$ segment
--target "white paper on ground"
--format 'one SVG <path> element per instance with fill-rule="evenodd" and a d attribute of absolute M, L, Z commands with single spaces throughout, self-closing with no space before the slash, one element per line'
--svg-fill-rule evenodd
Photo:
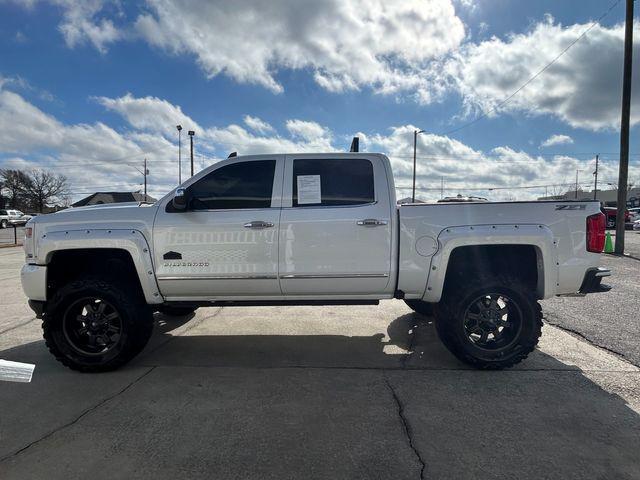
<path fill-rule="evenodd" d="M 321 179 L 320 175 L 297 175 L 297 198 L 298 204 L 321 204 Z"/>
<path fill-rule="evenodd" d="M 0 381 L 9 381 L 26 383 L 30 383 L 35 368 L 35 364 L 31 364 L 18 362 L 8 361 L 0 359 Z"/>

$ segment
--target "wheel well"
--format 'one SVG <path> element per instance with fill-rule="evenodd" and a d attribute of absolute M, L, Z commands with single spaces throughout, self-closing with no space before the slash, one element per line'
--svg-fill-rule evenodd
<path fill-rule="evenodd" d="M 132 287 L 137 289 L 139 294 L 144 295 L 132 257 L 128 251 L 120 249 L 108 249 L 74 249 L 54 251 L 47 267 L 47 298 L 51 298 L 53 294 L 58 288 L 83 275 L 106 275 L 110 277 L 129 282 Z"/>
<path fill-rule="evenodd" d="M 478 274 L 496 276 L 507 274 L 511 276 L 516 275 L 521 278 L 525 285 L 535 291 L 538 298 L 542 298 L 543 290 L 542 260 L 537 248 L 532 245 L 480 245 L 474 246 L 457 247 L 451 253 L 446 272 L 444 289 L 451 288 Z"/>

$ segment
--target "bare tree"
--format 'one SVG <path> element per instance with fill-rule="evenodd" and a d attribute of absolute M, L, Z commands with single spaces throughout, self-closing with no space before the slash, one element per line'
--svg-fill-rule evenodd
<path fill-rule="evenodd" d="M 29 181 L 26 186 L 24 193 L 28 202 L 36 208 L 39 213 L 42 213 L 44 209 L 48 204 L 62 201 L 69 196 L 69 190 L 68 181 L 66 177 L 62 175 L 56 174 L 43 170 L 33 170 L 29 175 Z"/>
<path fill-rule="evenodd" d="M 22 171 L 9 169 L 2 169 L 0 172 L 0 181 L 3 192 L 7 194 L 8 205 L 13 208 L 25 208 L 25 190 L 30 181 L 29 175 Z"/>

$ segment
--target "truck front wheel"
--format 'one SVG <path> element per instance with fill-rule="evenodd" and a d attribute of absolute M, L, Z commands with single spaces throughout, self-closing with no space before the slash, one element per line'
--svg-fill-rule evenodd
<path fill-rule="evenodd" d="M 477 368 L 484 369 L 499 369 L 513 366 L 526 358 L 535 347 L 541 334 L 542 322 L 541 307 L 532 294 L 531 289 L 516 278 L 478 278 L 464 285 L 456 285 L 446 291 L 436 310 L 436 326 L 439 336 L 447 348 L 460 360 Z"/>
<path fill-rule="evenodd" d="M 153 326 L 153 313 L 136 289 L 124 282 L 106 278 L 85 277 L 73 281 L 59 288 L 47 306 L 42 325 L 46 345 L 56 359 L 71 369 L 86 372 L 97 372 L 115 370 L 130 360 L 142 350 L 150 338 Z"/>

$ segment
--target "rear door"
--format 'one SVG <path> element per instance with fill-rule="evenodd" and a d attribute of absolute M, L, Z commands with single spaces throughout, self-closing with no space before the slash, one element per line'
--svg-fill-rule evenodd
<path fill-rule="evenodd" d="M 184 182 L 192 197 L 187 211 L 174 211 L 170 201 L 160 207 L 154 226 L 154 253 L 158 280 L 162 295 L 170 299 L 248 297 L 276 295 L 281 294 L 277 277 L 278 261 L 278 233 L 284 157 L 276 155 L 266 158 L 227 160 L 209 172 L 191 182 Z"/>
<path fill-rule="evenodd" d="M 382 293 L 388 288 L 391 271 L 391 210 L 385 169 L 380 157 L 342 156 L 338 154 L 334 158 L 318 157 L 311 155 L 286 156 L 283 201 L 280 229 L 279 250 L 279 273 L 282 292 L 287 295 L 345 295 L 349 296 Z"/>

